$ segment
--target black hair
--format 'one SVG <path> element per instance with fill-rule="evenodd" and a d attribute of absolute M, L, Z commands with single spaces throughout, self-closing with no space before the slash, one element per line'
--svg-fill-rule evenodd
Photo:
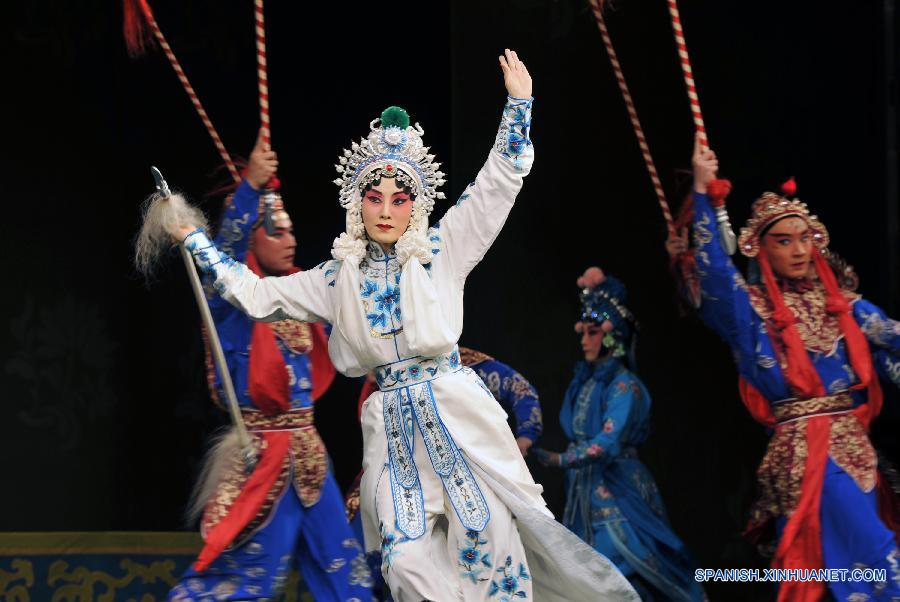
<path fill-rule="evenodd" d="M 379 176 L 374 180 L 363 188 L 361 192 L 361 196 L 365 197 L 365 194 L 369 191 L 375 186 L 381 185 L 381 177 Z M 408 185 L 404 185 L 399 189 L 409 195 L 411 200 L 414 201 L 416 195 L 412 191 L 412 187 Z"/>

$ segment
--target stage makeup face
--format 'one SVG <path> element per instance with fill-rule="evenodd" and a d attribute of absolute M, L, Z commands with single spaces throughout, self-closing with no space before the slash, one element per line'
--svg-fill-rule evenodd
<path fill-rule="evenodd" d="M 604 336 L 607 332 L 612 330 L 612 324 L 609 320 L 605 320 L 602 324 L 598 324 L 591 322 L 583 322 L 580 330 L 581 334 L 581 344 L 585 361 L 590 362 L 594 362 L 598 360 L 603 348 L 602 343 Z"/>
<path fill-rule="evenodd" d="M 289 273 L 294 266 L 294 259 L 296 247 L 296 240 L 294 236 L 292 227 L 278 226 L 272 236 L 267 235 L 265 227 L 257 227 L 253 233 L 253 251 L 263 271 L 271 275 L 281 275 Z"/>
<path fill-rule="evenodd" d="M 762 245 L 762 252 L 766 253 L 770 264 L 775 274 L 783 278 L 801 278 L 808 275 L 810 267 L 812 248 L 812 238 L 805 220 L 798 217 L 788 217 L 775 222 L 763 236 Z"/>
<path fill-rule="evenodd" d="M 362 205 L 362 216 L 364 225 L 369 238 L 385 247 L 389 247 L 395 244 L 399 238 L 408 228 L 410 221 L 413 204 L 413 198 L 407 189 L 398 187 L 395 178 L 381 178 L 380 183 L 374 184 L 363 192 Z"/>

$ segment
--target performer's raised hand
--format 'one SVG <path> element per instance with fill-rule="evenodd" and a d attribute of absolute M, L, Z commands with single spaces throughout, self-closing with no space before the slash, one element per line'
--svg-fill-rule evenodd
<path fill-rule="evenodd" d="M 508 95 L 515 98 L 527 99 L 532 96 L 532 79 L 527 69 L 522 61 L 520 61 L 515 51 L 506 48 L 503 55 L 499 56 L 500 67 L 503 73 L 504 81 Z"/>
<path fill-rule="evenodd" d="M 695 135 L 695 142 L 692 161 L 694 177 L 694 190 L 705 195 L 709 183 L 716 178 L 719 165 L 718 160 L 714 152 L 710 149 L 704 149 L 702 144 L 700 135 Z"/>
<path fill-rule="evenodd" d="M 247 182 L 255 189 L 259 190 L 265 187 L 266 185 L 277 172 L 278 162 L 276 153 L 270 150 L 266 150 L 263 140 L 262 130 L 260 130 L 254 147 L 250 154 L 246 177 Z"/>

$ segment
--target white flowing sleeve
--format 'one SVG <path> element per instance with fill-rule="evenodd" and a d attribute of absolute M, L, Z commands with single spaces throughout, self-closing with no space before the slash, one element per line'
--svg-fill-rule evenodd
<path fill-rule="evenodd" d="M 520 99 L 508 97 L 495 143 L 485 163 L 473 183 L 468 186 L 455 205 L 449 209 L 439 223 L 438 227 L 455 274 L 461 284 L 483 257 L 498 235 L 506 220 L 524 181 L 532 166 L 534 153 L 530 138 L 531 110 L 533 99 Z"/>
<path fill-rule="evenodd" d="M 213 286 L 224 299 L 245 313 L 253 320 L 269 322 L 285 319 L 292 319 L 306 322 L 333 321 L 328 289 L 329 283 L 334 281 L 332 275 L 336 269 L 329 261 L 311 270 L 298 272 L 287 276 L 259 277 L 245 265 L 220 252 L 201 230 L 196 230 L 186 237 L 184 243 L 200 269 L 214 278 Z"/>

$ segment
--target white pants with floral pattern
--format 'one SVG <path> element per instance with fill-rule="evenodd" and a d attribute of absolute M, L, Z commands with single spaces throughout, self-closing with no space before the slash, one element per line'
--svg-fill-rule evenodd
<path fill-rule="evenodd" d="M 383 470 L 376 490 L 376 514 L 381 527 L 382 574 L 396 602 L 447 601 L 516 601 L 532 599 L 532 585 L 524 550 L 515 521 L 510 511 L 476 475 L 476 479 L 490 510 L 490 520 L 481 532 L 467 530 L 458 519 L 441 480 L 434 471 L 418 428 L 413 427 L 415 440 L 413 454 L 422 488 L 425 513 L 425 534 L 412 541 L 396 528 L 395 511 L 387 467 Z"/>

